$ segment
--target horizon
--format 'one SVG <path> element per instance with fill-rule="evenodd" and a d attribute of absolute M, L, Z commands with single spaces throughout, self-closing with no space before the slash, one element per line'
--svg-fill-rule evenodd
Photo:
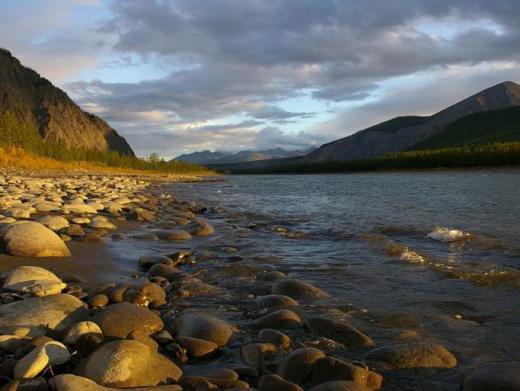
<path fill-rule="evenodd" d="M 303 150 L 330 142 L 394 117 L 412 115 L 430 115 L 484 89 L 508 80 L 520 80 L 520 56 L 517 49 L 520 31 L 514 16 L 515 1 L 503 1 L 499 6 L 483 1 L 459 1 L 447 3 L 435 1 L 400 1 L 398 5 L 379 4 L 377 11 L 360 1 L 277 1 L 267 4 L 260 1 L 243 2 L 230 0 L 220 2 L 176 0 L 156 1 L 49 0 L 45 2 L 8 0 L 0 3 L 0 44 L 22 62 L 62 89 L 85 110 L 101 117 L 127 139 L 139 156 L 156 152 L 164 159 L 204 150 L 230 152 L 272 149 Z"/>

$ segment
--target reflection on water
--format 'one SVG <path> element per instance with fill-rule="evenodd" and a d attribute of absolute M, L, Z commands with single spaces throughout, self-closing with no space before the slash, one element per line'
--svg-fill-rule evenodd
<path fill-rule="evenodd" d="M 229 278 L 236 276 L 236 284 L 252 270 L 278 269 L 321 286 L 334 296 L 333 308 L 355 314 L 367 332 L 380 342 L 393 341 L 402 334 L 437 339 L 453 349 L 466 367 L 489 361 L 520 359 L 520 236 L 518 226 L 520 219 L 520 171 L 479 171 L 301 176 L 234 176 L 217 183 L 174 184 L 171 189 L 178 198 L 199 200 L 211 206 L 206 218 L 217 227 L 216 245 L 233 245 L 240 249 L 241 262 L 228 264 L 221 272 Z"/>

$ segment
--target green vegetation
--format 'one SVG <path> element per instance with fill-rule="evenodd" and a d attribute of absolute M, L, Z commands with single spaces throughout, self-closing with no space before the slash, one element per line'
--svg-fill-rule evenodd
<path fill-rule="evenodd" d="M 115 167 L 127 169 L 147 170 L 176 173 L 177 174 L 188 174 L 207 173 L 210 171 L 205 167 L 200 166 L 191 163 L 179 161 L 167 161 L 160 159 L 157 154 L 151 154 L 149 159 L 145 159 L 122 155 L 115 151 L 107 152 L 93 150 L 71 149 L 64 145 L 59 143 L 44 142 L 36 127 L 24 124 L 14 113 L 7 111 L 0 114 L 0 146 L 4 148 L 14 147 L 22 149 L 36 155 L 66 162 L 80 161 L 97 163 L 111 167 Z"/>
<path fill-rule="evenodd" d="M 370 171 L 385 170 L 418 169 L 457 168 L 520 165 L 520 142 L 513 142 L 509 143 L 496 143 L 480 145 L 471 145 L 459 147 L 453 147 L 438 149 L 409 151 L 389 154 L 378 158 L 362 160 L 286 165 L 260 169 L 234 170 L 233 173 L 250 174 L 289 173 L 324 173 Z"/>
<path fill-rule="evenodd" d="M 471 144 L 480 144 L 502 142 L 509 142 L 520 141 L 520 105 L 511 108 L 475 113 L 462 118 L 452 123 L 440 132 L 416 145 L 410 149 L 428 149 L 460 146 Z"/>

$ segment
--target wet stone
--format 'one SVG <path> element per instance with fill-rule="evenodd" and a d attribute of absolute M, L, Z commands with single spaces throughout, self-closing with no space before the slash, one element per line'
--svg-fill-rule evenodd
<path fill-rule="evenodd" d="M 373 350 L 365 355 L 365 360 L 372 365 L 377 370 L 388 370 L 417 368 L 451 368 L 457 366 L 457 359 L 452 353 L 443 346 L 439 344 L 427 342 L 420 342 L 416 343 L 405 343 L 401 344 L 384 346 Z"/>
<path fill-rule="evenodd" d="M 313 285 L 303 281 L 295 279 L 285 279 L 277 282 L 273 285 L 272 290 L 272 294 L 285 295 L 297 300 L 308 300 L 323 299 L 329 297 L 327 293 L 323 291 L 319 288 Z"/>

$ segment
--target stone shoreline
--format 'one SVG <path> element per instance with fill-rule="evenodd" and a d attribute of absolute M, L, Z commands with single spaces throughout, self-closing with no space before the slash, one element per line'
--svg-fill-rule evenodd
<path fill-rule="evenodd" d="M 4 255 L 0 256 L 2 275 L 0 299 L 0 390 L 109 390 L 114 389 L 197 390 L 301 390 L 324 391 L 396 389 L 396 379 L 456 370 L 458 360 L 447 348 L 432 341 L 417 341 L 404 337 L 394 344 L 379 346 L 378 342 L 346 320 L 314 314 L 312 309 L 318 304 L 325 306 L 330 298 L 325 290 L 275 270 L 265 270 L 256 274 L 251 285 L 237 294 L 218 286 L 223 257 L 240 262 L 240 250 L 229 243 L 211 251 L 202 241 L 215 235 L 212 225 L 203 218 L 206 208 L 193 202 L 177 200 L 164 187 L 172 178 L 94 175 L 29 177 L 10 172 L 0 176 L 0 232 Z M 147 243 L 161 243 L 168 251 L 136 257 L 133 269 L 122 283 L 110 271 L 118 265 L 104 262 L 108 253 L 98 244 L 108 241 L 123 241 L 129 237 Z M 501 381 L 518 388 L 518 364 L 499 363 L 480 368 L 461 381 L 465 391 L 490 389 Z M 346 361 L 337 353 L 344 350 L 355 351 L 360 361 Z M 103 283 L 96 281 L 95 274 L 109 276 Z M 147 232 L 136 233 L 140 227 L 147 227 Z"/>

